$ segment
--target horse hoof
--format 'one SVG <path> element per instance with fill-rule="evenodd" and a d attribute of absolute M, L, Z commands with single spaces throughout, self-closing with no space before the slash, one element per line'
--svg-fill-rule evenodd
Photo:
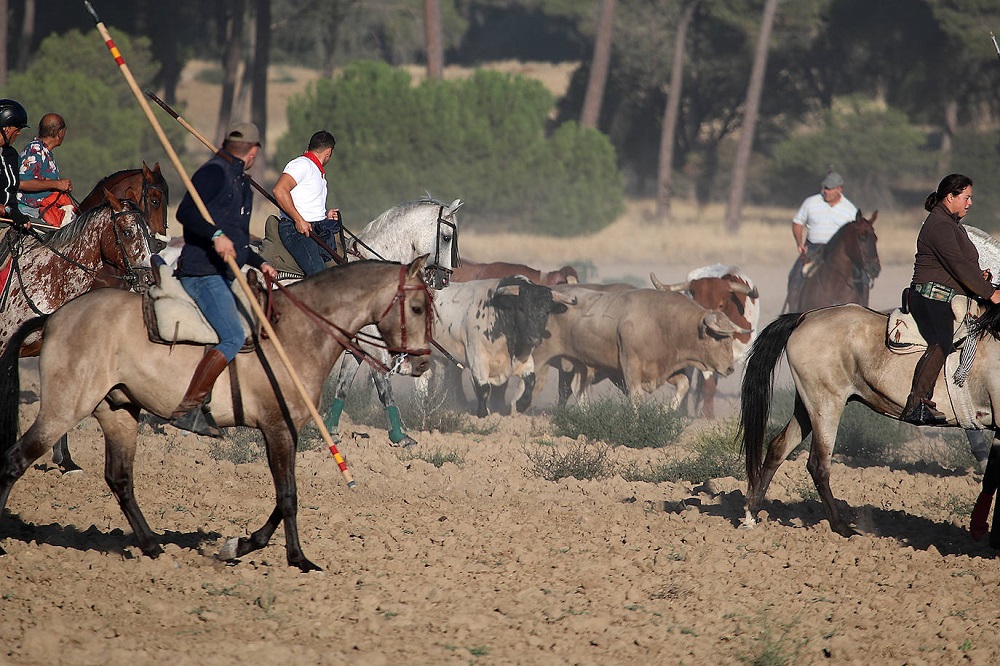
<path fill-rule="evenodd" d="M 744 530 L 748 530 L 752 529 L 757 525 L 757 521 L 751 517 L 745 517 L 740 519 L 740 523 L 737 529 Z"/>
<path fill-rule="evenodd" d="M 61 471 L 63 476 L 78 475 L 84 475 L 84 469 L 75 464 L 69 465 L 64 465 L 60 466 Z"/>
<path fill-rule="evenodd" d="M 221 547 L 216 557 L 219 560 L 228 562 L 237 559 L 238 555 L 237 555 L 239 543 L 239 538 L 231 538 Z"/>
<path fill-rule="evenodd" d="M 971 515 L 970 526 L 970 534 L 975 541 L 979 541 L 989 530 L 988 518 L 993 497 L 992 494 L 982 491 L 978 497 L 974 508 Z"/>
<path fill-rule="evenodd" d="M 312 571 L 323 572 L 322 568 L 303 557 L 302 559 L 294 562 L 289 560 L 289 565 L 298 567 L 303 573 L 314 572 Z"/>
<path fill-rule="evenodd" d="M 394 447 L 403 448 L 409 448 L 417 445 L 417 441 L 412 438 L 408 435 L 404 434 L 403 438 L 398 441 L 394 442 L 390 439 L 390 446 Z"/>

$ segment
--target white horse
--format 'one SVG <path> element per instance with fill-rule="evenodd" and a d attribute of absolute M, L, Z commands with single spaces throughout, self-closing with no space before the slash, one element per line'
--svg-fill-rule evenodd
<path fill-rule="evenodd" d="M 430 286 L 439 289 L 447 286 L 451 271 L 458 265 L 457 212 L 464 202 L 456 198 L 450 205 L 428 198 L 397 204 L 369 223 L 347 246 L 349 260 L 354 258 L 377 259 L 406 263 L 421 255 L 429 254 L 428 265 L 425 270 Z M 404 432 L 388 376 L 370 367 L 370 375 L 387 415 L 389 440 L 393 445 L 407 447 L 417 442 Z M 325 423 L 335 442 L 340 442 L 339 423 L 344 406 L 346 394 L 360 366 L 360 359 L 346 353 L 340 367 L 335 398 L 326 414 Z M 388 359 L 385 350 L 360 342 L 362 350 L 386 363 Z M 375 333 L 368 329 L 362 329 L 367 333 Z"/>

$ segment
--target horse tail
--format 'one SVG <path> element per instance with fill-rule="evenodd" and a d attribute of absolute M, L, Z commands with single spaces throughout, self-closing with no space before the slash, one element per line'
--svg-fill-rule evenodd
<path fill-rule="evenodd" d="M 20 386 L 19 381 L 19 353 L 25 339 L 31 334 L 41 329 L 49 315 L 43 315 L 29 320 L 20 327 L 7 342 L 5 350 L 0 357 L 0 454 L 6 452 L 16 443 L 18 434 Z"/>
<path fill-rule="evenodd" d="M 755 340 L 751 347 L 747 358 L 742 382 L 741 407 L 738 435 L 742 437 L 741 450 L 746 456 L 746 468 L 749 487 L 754 487 L 763 467 L 763 455 L 764 441 L 769 420 L 775 370 L 790 336 L 802 319 L 801 313 L 790 313 L 781 316 L 766 327 Z"/>

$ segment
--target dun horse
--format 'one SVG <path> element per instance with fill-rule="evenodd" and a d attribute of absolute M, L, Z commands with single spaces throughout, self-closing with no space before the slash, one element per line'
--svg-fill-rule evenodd
<path fill-rule="evenodd" d="M 779 316 L 758 337 L 750 352 L 742 384 L 740 425 L 748 479 L 745 526 L 753 525 L 773 476 L 788 454 L 812 432 L 813 436 L 807 467 L 818 491 L 832 530 L 847 537 L 855 532 L 840 512 L 830 488 L 831 458 L 842 413 L 847 402 L 859 401 L 878 413 L 898 419 L 909 392 L 915 365 L 921 354 L 897 355 L 885 347 L 887 316 L 853 304 Z M 1000 404 L 1000 308 L 992 308 L 980 318 L 978 327 L 987 333 L 978 337 L 976 358 L 961 390 L 946 382 L 945 376 L 954 371 L 951 359 L 933 391 L 939 407 L 947 417 L 947 426 L 996 430 L 995 405 Z M 795 386 L 794 415 L 769 445 L 765 457 L 764 440 L 768 423 L 774 370 L 784 351 Z"/>
<path fill-rule="evenodd" d="M 858 211 L 855 220 L 842 226 L 824 247 L 822 255 L 815 270 L 805 280 L 797 303 L 788 303 L 788 312 L 801 312 L 827 306 L 854 303 L 868 307 L 870 289 L 873 281 L 880 274 L 881 266 L 877 251 L 877 236 L 873 226 L 877 218 L 877 211 L 868 220 Z"/>
<path fill-rule="evenodd" d="M 15 443 L 17 410 L 17 346 L 43 318 L 33 320 L 20 329 L 0 361 L 1 397 L 5 401 L 0 412 L 0 509 L 5 507 L 13 484 L 59 437 L 91 413 L 104 431 L 106 446 L 105 479 L 118 500 L 144 554 L 153 558 L 164 552 L 140 510 L 133 492 L 133 467 L 140 409 L 166 418 L 181 399 L 184 388 L 176 378 L 190 376 L 203 354 L 201 345 L 154 345 L 145 336 L 141 296 L 116 289 L 95 290 L 63 306 L 45 322 L 45 344 L 41 352 L 41 402 L 36 420 Z M 424 256 L 407 265 L 367 261 L 320 273 L 287 288 L 287 293 L 274 294 L 275 332 L 280 340 L 296 340 L 285 352 L 313 404 L 319 399 L 323 383 L 348 341 L 365 325 L 374 324 L 389 348 L 399 355 L 415 354 L 416 360 L 402 364 L 402 370 L 419 376 L 427 367 L 432 302 L 423 277 Z M 236 559 L 265 546 L 280 523 L 284 522 L 287 563 L 304 571 L 319 569 L 303 553 L 298 538 L 295 472 L 296 433 L 311 416 L 270 339 L 260 339 L 254 353 L 240 354 L 218 380 L 212 400 L 213 415 L 220 426 L 244 425 L 261 429 L 276 490 L 276 506 L 262 527 L 249 536 L 228 542 L 219 555 L 224 559 Z"/>

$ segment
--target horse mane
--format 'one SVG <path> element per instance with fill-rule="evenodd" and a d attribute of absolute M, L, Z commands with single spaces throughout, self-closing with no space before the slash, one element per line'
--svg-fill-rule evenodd
<path fill-rule="evenodd" d="M 427 205 L 442 206 L 446 204 L 428 195 L 421 198 L 400 203 L 390 208 L 373 220 L 362 230 L 361 235 L 366 236 L 378 233 L 391 224 L 397 219 L 403 217 L 412 209 Z"/>
<path fill-rule="evenodd" d="M 54 249 L 61 249 L 70 245 L 80 236 L 92 218 L 111 206 L 110 202 L 106 202 L 87 211 L 76 218 L 70 223 L 54 231 L 44 244 Z M 122 199 L 121 202 L 127 211 L 138 211 L 138 204 L 128 199 Z"/>
<path fill-rule="evenodd" d="M 970 336 L 980 336 L 984 334 L 988 334 L 995 338 L 1000 338 L 1000 305 L 989 304 L 985 312 L 977 318 L 973 320 L 969 328 Z"/>

